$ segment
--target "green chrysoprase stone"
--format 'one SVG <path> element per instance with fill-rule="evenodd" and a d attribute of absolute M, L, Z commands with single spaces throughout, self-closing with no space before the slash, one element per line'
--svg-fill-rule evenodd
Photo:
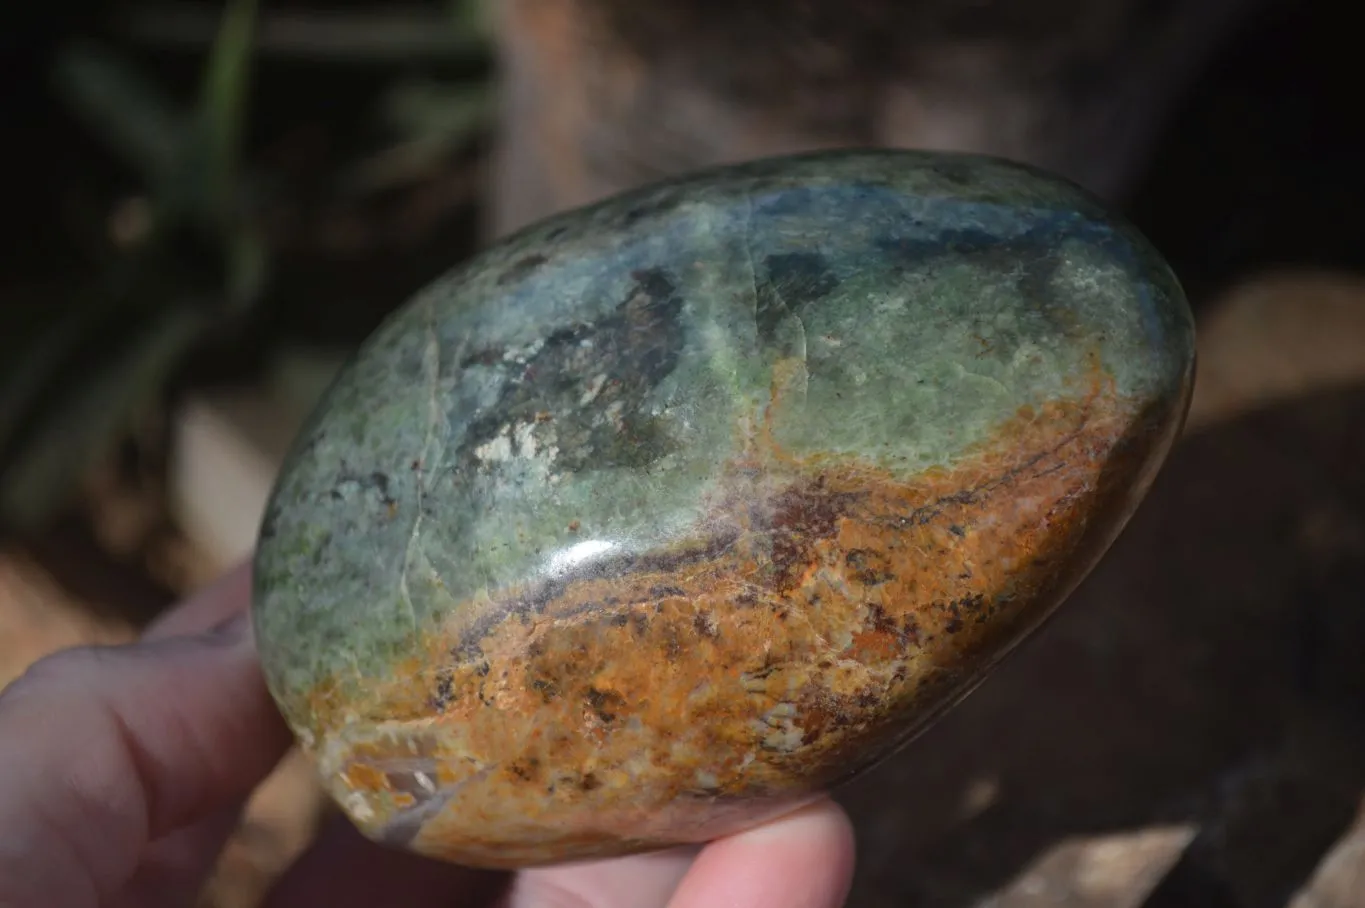
<path fill-rule="evenodd" d="M 1009 163 L 977 157 L 887 151 L 832 153 L 752 163 L 663 183 L 534 225 L 467 262 L 389 318 L 340 375 L 289 456 L 263 523 L 256 563 L 255 627 L 269 687 L 336 800 L 369 836 L 455 862 L 508 867 L 617 854 L 725 835 L 793 808 L 889 754 L 965 693 L 1072 590 L 1123 527 L 1177 434 L 1192 389 L 1192 316 L 1168 267 L 1142 237 L 1072 185 Z"/>

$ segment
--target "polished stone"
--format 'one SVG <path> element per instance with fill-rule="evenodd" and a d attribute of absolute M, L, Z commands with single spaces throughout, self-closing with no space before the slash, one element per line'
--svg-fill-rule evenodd
<path fill-rule="evenodd" d="M 1168 451 L 1188 405 L 1194 361 L 1192 319 L 1175 278 L 1143 237 L 1071 185 L 997 159 L 907 152 L 843 152 L 748 164 L 651 187 L 535 225 L 478 256 L 420 294 L 374 333 L 304 429 L 268 507 L 256 562 L 256 627 L 269 686 L 335 799 L 368 836 L 462 864 L 510 867 L 625 853 L 727 834 L 797 806 L 893 752 L 964 695 L 1078 584 L 1123 527 Z"/>

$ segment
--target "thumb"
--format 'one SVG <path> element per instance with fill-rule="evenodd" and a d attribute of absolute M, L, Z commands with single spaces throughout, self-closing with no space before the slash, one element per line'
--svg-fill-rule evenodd
<path fill-rule="evenodd" d="M 132 878 L 149 843 L 244 798 L 282 755 L 290 739 L 269 698 L 259 669 L 247 617 L 244 613 L 213 630 L 191 636 L 151 639 L 125 646 L 75 648 L 42 659 L 0 695 L 0 847 L 0 905 L 94 905 L 110 899 Z M 229 581 L 205 592 L 200 599 L 230 595 L 240 585 Z"/>

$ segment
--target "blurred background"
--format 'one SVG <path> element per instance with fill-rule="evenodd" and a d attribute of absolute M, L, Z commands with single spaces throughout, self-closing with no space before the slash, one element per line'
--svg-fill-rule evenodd
<path fill-rule="evenodd" d="M 900 757 L 841 794 L 860 824 L 862 862 L 854 906 L 1365 906 L 1365 425 L 1365 143 L 1358 89 L 1358 38 L 1344 5 L 1273 0 L 1225 20 L 1180 58 L 1108 43 L 1089 56 L 1146 55 L 1140 74 L 1179 70 L 1140 138 L 1095 138 L 1064 118 L 1035 140 L 929 128 L 988 106 L 967 76 L 954 104 L 897 132 L 815 126 L 746 83 L 691 85 L 686 65 L 662 75 L 647 62 L 603 66 L 648 45 L 651 15 L 702 25 L 674 32 L 697 60 L 735 50 L 705 36 L 714 4 L 673 0 L 613 20 L 597 0 L 469 0 L 331 3 L 168 0 L 53 0 L 0 10 L 0 148 L 0 686 L 45 653 L 77 642 L 129 640 L 151 617 L 249 552 L 271 480 L 299 423 L 338 366 L 387 313 L 502 230 L 616 187 L 751 152 L 877 141 L 1006 152 L 1088 176 L 1165 251 L 1191 295 L 1200 324 L 1200 383 L 1187 434 L 1132 527 L 1056 621 L 962 706 Z M 202 902 L 218 908 L 255 905 L 268 880 L 306 844 L 324 807 L 300 760 L 291 757 L 260 790 Z M 834 96 L 862 90 L 798 27 L 782 31 L 786 6 L 757 2 L 746 41 L 772 42 L 779 82 L 787 65 L 836 81 Z M 656 81 L 695 118 L 663 131 L 610 122 L 621 84 Z M 1038 41 L 991 2 L 971 4 L 975 19 L 943 27 L 944 46 Z M 1032 77 L 1044 96 L 1079 76 Z M 1181 4 L 1138 4 L 1137 23 Z M 778 123 L 758 139 L 732 122 Z M 1120 180 L 1089 164 L 1124 158 Z M 1059 40 L 1084 47 L 1098 40 L 1080 28 Z M 788 8 L 818 23 L 809 1 Z"/>

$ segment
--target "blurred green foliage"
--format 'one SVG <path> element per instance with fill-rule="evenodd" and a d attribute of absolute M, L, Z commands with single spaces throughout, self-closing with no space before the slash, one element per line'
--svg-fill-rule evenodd
<path fill-rule="evenodd" d="M 140 414 L 160 403 L 173 376 L 205 341 L 252 317 L 265 299 L 275 250 L 265 212 L 271 176 L 245 160 L 254 61 L 265 54 L 341 60 L 388 60 L 397 72 L 375 115 L 387 139 L 378 150 L 368 148 L 338 182 L 335 191 L 360 194 L 380 192 L 439 163 L 486 128 L 492 111 L 487 81 L 434 81 L 403 70 L 415 53 L 461 56 L 488 52 L 483 4 L 467 0 L 448 4 L 433 30 L 430 19 L 403 17 L 388 7 L 342 13 L 309 13 L 293 7 L 258 11 L 256 0 L 231 0 L 219 8 L 187 5 L 135 9 L 124 18 L 123 36 L 98 42 L 73 36 L 58 50 L 51 73 L 56 94 L 102 151 L 117 158 L 137 185 L 102 239 L 97 279 L 64 288 L 73 298 L 32 311 L 13 306 L 0 309 L 0 527 L 21 532 L 39 528 L 70 502 L 84 472 L 109 455 Z M 134 61 L 143 42 L 204 43 L 198 93 L 190 104 L 176 103 L 174 87 L 150 77 Z"/>

